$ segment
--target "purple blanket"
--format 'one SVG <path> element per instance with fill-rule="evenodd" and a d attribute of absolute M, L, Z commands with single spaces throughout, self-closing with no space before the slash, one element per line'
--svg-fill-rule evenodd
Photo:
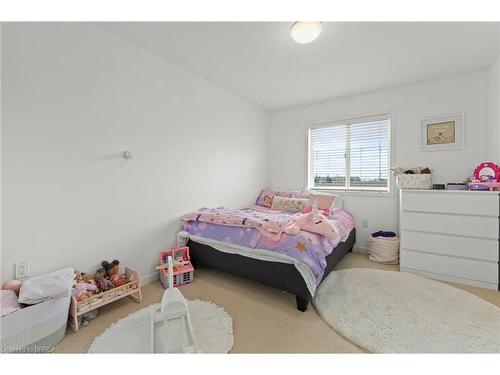
<path fill-rule="evenodd" d="M 229 223 L 217 224 L 196 220 L 204 210 L 187 215 L 183 219 L 183 230 L 192 235 L 247 247 L 267 250 L 290 256 L 306 265 L 312 272 L 318 285 L 322 278 L 326 264 L 326 256 L 330 254 L 339 242 L 345 239 L 353 228 L 353 220 L 351 215 L 343 210 L 336 211 L 331 221 L 338 235 L 336 240 L 330 240 L 319 234 L 303 231 L 295 235 L 283 233 L 277 241 L 265 236 L 258 229 L 240 224 L 233 226 Z M 290 213 L 267 210 L 266 215 L 276 215 L 276 222 L 286 222 L 286 216 L 293 217 L 296 213 Z M 250 209 L 240 210 L 243 217 L 254 216 L 262 217 L 262 207 L 257 211 Z"/>

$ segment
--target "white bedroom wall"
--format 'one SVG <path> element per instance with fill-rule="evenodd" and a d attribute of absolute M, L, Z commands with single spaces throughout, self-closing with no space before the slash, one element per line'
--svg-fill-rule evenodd
<path fill-rule="evenodd" d="M 71 265 L 83 271 L 94 271 L 101 260 L 118 258 L 123 266 L 134 266 L 144 275 L 152 274 L 160 251 L 174 244 L 181 214 L 205 205 L 236 207 L 251 203 L 266 180 L 266 164 L 267 112 L 215 85 L 93 24 L 11 23 L 2 26 L 2 281 L 13 277 L 13 262 L 30 261 L 32 275 Z M 120 155 L 128 149 L 136 159 L 125 161 Z"/>
<path fill-rule="evenodd" d="M 488 157 L 488 128 L 487 119 L 488 71 L 482 71 L 444 79 L 426 82 L 338 99 L 325 102 L 275 111 L 270 114 L 269 157 L 269 178 L 270 186 L 285 189 L 301 189 L 306 187 L 307 159 L 307 145 L 306 134 L 309 124 L 319 121 L 341 119 L 390 112 L 393 116 L 392 165 L 407 167 L 427 165 L 433 169 L 433 182 L 440 183 L 462 180 L 472 173 L 474 166 Z M 354 215 L 358 234 L 356 246 L 360 249 L 366 249 L 368 234 L 381 229 L 397 231 L 398 225 L 398 191 L 393 187 L 393 194 L 389 196 L 373 194 L 360 196 L 344 194 L 344 207 Z M 420 152 L 418 148 L 420 118 L 429 116 L 455 113 L 465 113 L 465 146 L 464 150 L 448 151 Z M 369 227 L 364 229 L 361 225 L 361 220 L 368 220 Z"/>
<path fill-rule="evenodd" d="M 491 135 L 489 138 L 489 144 L 490 154 L 489 158 L 497 163 L 500 163 L 500 54 L 491 66 L 489 70 L 489 120 Z"/>

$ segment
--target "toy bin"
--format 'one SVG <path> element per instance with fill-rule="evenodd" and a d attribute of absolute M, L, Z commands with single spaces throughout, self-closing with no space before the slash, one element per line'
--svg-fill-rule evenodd
<path fill-rule="evenodd" d="M 401 189 L 415 189 L 430 190 L 432 186 L 431 174 L 399 174 L 397 177 L 397 186 Z"/>
<path fill-rule="evenodd" d="M 68 295 L 63 297 L 51 299 L 38 304 L 29 306 L 20 310 L 7 315 L 1 318 L 1 345 L 3 353 L 28 353 L 51 352 L 54 346 L 62 340 L 65 334 L 67 321 L 68 311 L 70 304 L 70 291 L 68 291 Z"/>
<path fill-rule="evenodd" d="M 160 254 L 160 275 L 160 281 L 164 288 L 168 288 L 168 256 L 172 256 L 173 264 L 173 286 L 178 287 L 185 284 L 188 284 L 194 281 L 194 269 L 190 261 L 189 248 L 187 247 L 175 247 L 162 251 Z"/>

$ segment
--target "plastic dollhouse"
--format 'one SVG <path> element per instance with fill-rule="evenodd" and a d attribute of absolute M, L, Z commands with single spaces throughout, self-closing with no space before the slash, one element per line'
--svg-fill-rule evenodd
<path fill-rule="evenodd" d="M 189 248 L 187 247 L 175 247 L 162 251 L 160 254 L 160 266 L 155 268 L 160 271 L 160 280 L 164 288 L 168 288 L 168 257 L 171 256 L 173 263 L 173 286 L 176 287 L 193 282 L 194 280 L 194 269 L 190 261 Z"/>

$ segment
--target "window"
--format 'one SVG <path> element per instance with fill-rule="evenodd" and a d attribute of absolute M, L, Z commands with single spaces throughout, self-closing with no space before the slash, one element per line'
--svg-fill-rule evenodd
<path fill-rule="evenodd" d="M 312 189 L 334 189 L 350 191 L 367 191 L 388 192 L 390 184 L 389 172 L 390 158 L 390 133 L 391 121 L 388 115 L 377 117 L 349 120 L 332 123 L 325 123 L 309 128 L 309 177 L 308 186 Z"/>

